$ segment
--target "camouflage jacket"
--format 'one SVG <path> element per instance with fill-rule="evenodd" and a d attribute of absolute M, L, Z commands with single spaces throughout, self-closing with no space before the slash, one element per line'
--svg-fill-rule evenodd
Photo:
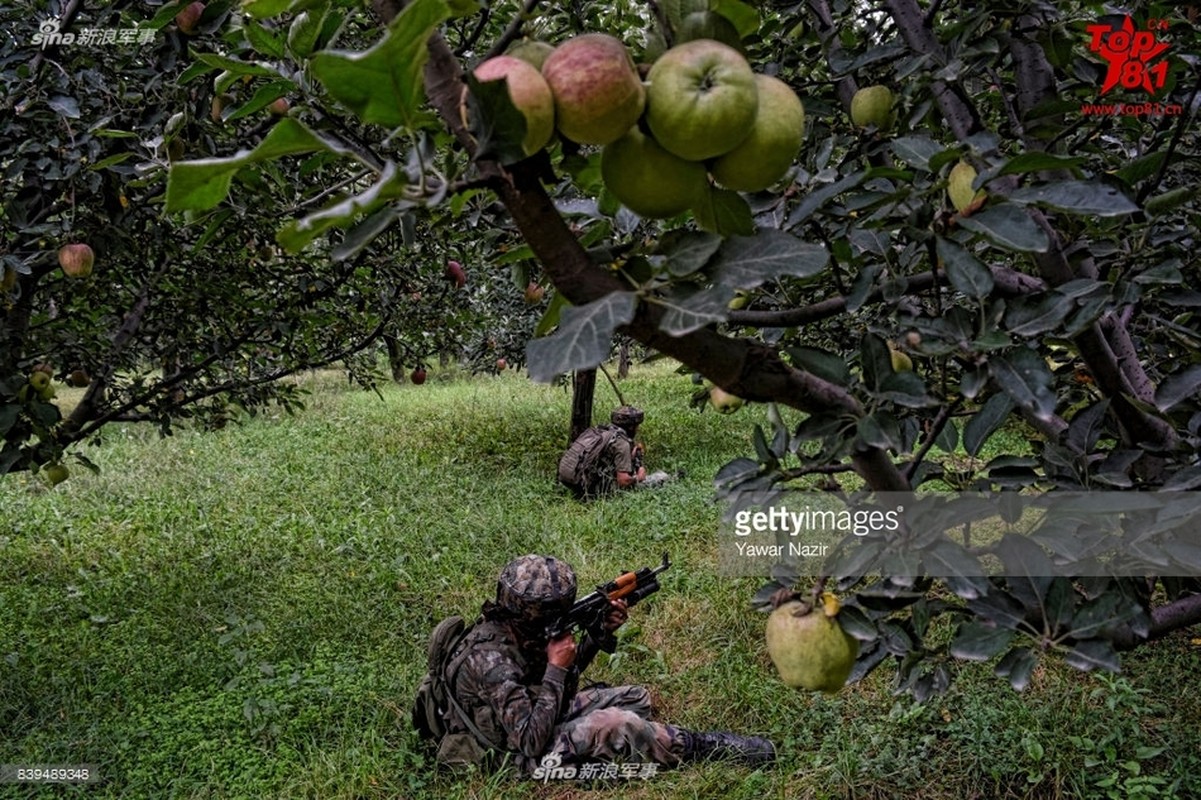
<path fill-rule="evenodd" d="M 453 676 L 449 676 L 450 691 L 478 729 L 488 740 L 487 745 L 493 750 L 512 753 L 519 768 L 526 769 L 536 766 L 539 757 L 551 743 L 566 690 L 569 671 L 547 663 L 545 651 L 520 648 L 509 624 L 485 620 L 478 623 L 456 647 L 456 653 L 471 649 Z M 455 720 L 451 720 L 452 730 L 466 730 Z"/>

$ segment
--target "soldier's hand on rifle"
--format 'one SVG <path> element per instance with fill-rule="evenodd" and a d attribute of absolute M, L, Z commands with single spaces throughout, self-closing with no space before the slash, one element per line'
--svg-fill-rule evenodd
<path fill-rule="evenodd" d="M 546 651 L 548 663 L 567 670 L 574 664 L 576 656 L 576 642 L 573 634 L 569 631 L 548 642 Z"/>
<path fill-rule="evenodd" d="M 603 625 L 603 629 L 607 632 L 611 633 L 621 626 L 628 618 L 628 603 L 623 599 L 618 599 L 614 600 L 610 600 L 610 608 L 605 618 Z"/>

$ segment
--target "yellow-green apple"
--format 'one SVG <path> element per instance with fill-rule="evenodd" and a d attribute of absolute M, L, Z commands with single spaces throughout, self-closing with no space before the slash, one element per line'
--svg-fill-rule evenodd
<path fill-rule="evenodd" d="M 655 139 L 642 133 L 635 125 L 623 137 L 603 148 L 601 159 L 601 174 L 607 188 L 630 210 L 641 216 L 651 218 L 668 218 L 686 211 L 700 200 L 707 188 L 707 179 L 704 165 L 699 162 L 686 160 L 670 153 L 658 144 Z"/>
<path fill-rule="evenodd" d="M 717 157 L 731 151 L 749 135 L 754 124 L 759 102 L 754 75 L 747 61 L 737 50 L 714 40 L 703 39 L 684 43 L 668 50 L 653 64 L 648 74 L 647 107 L 647 124 L 656 141 L 666 150 L 684 159 L 696 161 Z"/>
<path fill-rule="evenodd" d="M 758 111 L 751 132 L 745 140 L 731 151 L 717 158 L 709 169 L 717 182 L 730 189 L 747 192 L 760 191 L 772 185 L 786 174 L 800 147 L 803 138 L 804 110 L 802 102 L 787 84 L 775 77 L 756 74 L 755 79 L 758 92 Z"/>

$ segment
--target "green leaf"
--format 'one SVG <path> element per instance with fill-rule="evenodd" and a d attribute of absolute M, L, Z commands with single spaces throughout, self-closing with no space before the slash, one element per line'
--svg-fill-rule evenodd
<path fill-rule="evenodd" d="M 470 91 L 468 96 L 470 129 L 477 141 L 476 159 L 495 159 L 506 165 L 515 163 L 527 157 L 522 144 L 527 132 L 527 121 L 523 113 L 513 104 L 507 80 L 495 80 L 480 82 L 470 73 L 464 77 Z"/>
<path fill-rule="evenodd" d="M 242 28 L 249 42 L 256 52 L 278 59 L 284 57 L 285 53 L 284 41 L 282 36 L 267 30 L 262 24 L 252 20 L 247 20 Z"/>
<path fill-rule="evenodd" d="M 751 236 L 755 231 L 752 213 L 746 200 L 740 193 L 729 190 L 711 187 L 705 194 L 702 200 L 692 210 L 700 227 L 723 237 L 736 235 L 743 236 Z"/>
<path fill-rule="evenodd" d="M 1069 425 L 1067 439 L 1069 444 L 1082 453 L 1088 453 L 1092 451 L 1104 429 L 1105 416 L 1110 404 L 1110 398 L 1103 398 L 1074 415 Z"/>
<path fill-rule="evenodd" d="M 614 292 L 583 306 L 572 306 L 563 309 L 558 330 L 552 335 L 532 340 L 527 344 L 526 353 L 530 379 L 539 382 L 549 382 L 559 375 L 575 370 L 593 368 L 608 357 L 612 335 L 616 329 L 632 320 L 637 306 L 638 298 L 634 292 Z"/>
<path fill-rule="evenodd" d="M 716 234 L 682 229 L 676 229 L 666 233 L 660 238 L 659 252 L 665 257 L 668 273 L 674 277 L 683 277 L 692 274 L 706 265 L 722 244 L 722 238 Z"/>
<path fill-rule="evenodd" d="M 277 242 L 290 253 L 298 253 L 316 238 L 334 226 L 343 226 L 363 215 L 373 213 L 386 203 L 402 195 L 407 183 L 406 174 L 393 162 L 388 162 L 383 173 L 373 185 L 359 194 L 349 197 L 310 215 L 288 223 L 276 234 Z"/>
<path fill-rule="evenodd" d="M 711 0 L 709 9 L 724 17 L 732 23 L 736 29 L 740 38 L 745 38 L 758 31 L 760 24 L 760 16 L 758 11 L 753 7 L 739 0 Z"/>
<path fill-rule="evenodd" d="M 850 383 L 851 374 L 844 358 L 837 354 L 814 347 L 793 347 L 786 350 L 795 366 L 822 379 L 840 386 L 846 386 Z"/>
<path fill-rule="evenodd" d="M 223 118 L 226 122 L 245 117 L 260 111 L 277 99 L 294 91 L 296 87 L 290 80 L 276 80 L 258 87 L 255 92 L 247 102 Z"/>
<path fill-rule="evenodd" d="M 1114 187 L 1095 181 L 1062 181 L 1043 185 L 1016 189 L 1008 195 L 1008 200 L 1015 203 L 1043 205 L 1070 213 L 1106 217 L 1126 215 L 1139 210 L 1138 206 Z"/>
<path fill-rule="evenodd" d="M 836 182 L 811 191 L 789 216 L 787 222 L 787 227 L 793 227 L 805 220 L 829 200 L 846 191 L 860 185 L 866 179 L 867 171 L 865 169 L 842 178 Z"/>
<path fill-rule="evenodd" d="M 1029 152 L 1018 155 L 1007 161 L 1003 167 L 996 173 L 997 177 L 1013 174 L 1021 174 L 1046 170 L 1070 169 L 1084 163 L 1085 159 L 1080 157 L 1059 156 L 1043 152 Z"/>
<path fill-rule="evenodd" d="M 909 165 L 930 172 L 930 160 L 947 148 L 925 135 L 900 136 L 890 143 L 895 156 Z"/>
<path fill-rule="evenodd" d="M 280 15 L 289 9 L 298 0 L 246 0 L 241 7 L 241 10 L 256 19 L 264 19 Z"/>
<path fill-rule="evenodd" d="M 255 63 L 213 53 L 196 53 L 196 59 L 210 67 L 229 72 L 233 75 L 247 75 L 263 77 L 279 77 L 279 72 L 270 67 Z"/>
<path fill-rule="evenodd" d="M 1035 351 L 1022 347 L 993 358 L 988 361 L 989 370 L 998 386 L 1020 407 L 1028 410 L 1041 420 L 1049 420 L 1054 416 L 1056 400 L 1054 388 L 1054 377 L 1044 361 Z"/>
<path fill-rule="evenodd" d="M 79 119 L 81 114 L 78 102 L 75 98 L 63 95 L 54 95 L 47 101 L 47 105 L 59 115 L 68 119 Z"/>
<path fill-rule="evenodd" d="M 544 337 L 557 327 L 563 310 L 571 306 L 562 293 L 555 291 L 552 296 L 546 311 L 535 326 L 534 337 Z"/>
<path fill-rule="evenodd" d="M 977 558 L 971 554 L 961 545 L 943 536 L 923 556 L 923 566 L 926 574 L 946 581 L 956 595 L 966 600 L 973 600 L 987 594 L 989 586 L 984 569 Z"/>
<path fill-rule="evenodd" d="M 1019 207 L 1011 204 L 988 205 L 983 209 L 965 217 L 958 217 L 959 226 L 970 231 L 984 235 L 1003 248 L 1021 252 L 1045 252 L 1049 247 L 1049 240 L 1046 233 Z"/>
<path fill-rule="evenodd" d="M 1087 639 L 1068 646 L 1065 653 L 1065 661 L 1072 666 L 1083 671 L 1090 671 L 1098 668 L 1113 672 L 1120 671 L 1120 662 L 1118 654 L 1113 644 L 1107 640 L 1097 639 Z"/>
<path fill-rule="evenodd" d="M 708 287 L 698 288 L 691 286 L 676 286 L 658 302 L 667 308 L 660 323 L 660 329 L 669 335 L 676 337 L 685 335 L 712 323 L 723 321 L 728 317 L 729 311 L 728 304 L 735 295 L 735 289 L 722 283 Z"/>
<path fill-rule="evenodd" d="M 763 283 L 785 276 L 808 278 L 819 274 L 828 263 L 829 256 L 824 247 L 804 242 L 791 234 L 776 229 L 766 229 L 752 236 L 734 236 L 722 244 L 711 264 L 714 283 L 737 289 L 750 290 Z"/>
<path fill-rule="evenodd" d="M 998 654 L 1007 647 L 1015 635 L 1013 630 L 1001 627 L 990 626 L 980 622 L 972 621 L 960 625 L 950 645 L 950 654 L 958 659 L 972 661 L 987 661 Z"/>
<path fill-rule="evenodd" d="M 309 62 L 311 71 L 333 97 L 365 123 L 381 125 L 388 128 L 409 127 L 417 119 L 424 96 L 422 79 L 424 66 L 428 57 L 427 41 L 438 25 L 451 15 L 445 0 L 414 0 L 390 24 L 383 39 L 364 52 L 323 51 L 313 55 Z"/>
<path fill-rule="evenodd" d="M 1055 290 L 1038 297 L 1019 297 L 1008 303 L 1004 317 L 1004 327 L 1012 334 L 1024 337 L 1033 337 L 1056 329 L 1075 308 L 1072 299 Z"/>
<path fill-rule="evenodd" d="M 936 251 L 944 266 L 947 276 L 956 290 L 970 297 L 981 299 L 987 297 L 994 288 L 994 278 L 989 268 L 977 259 L 970 251 L 953 241 L 938 236 L 936 243 Z"/>
<path fill-rule="evenodd" d="M 1037 665 L 1037 658 L 1028 647 L 1018 647 L 1009 651 L 995 667 L 994 672 L 998 677 L 1007 678 L 1012 688 L 1020 692 L 1027 688 L 1034 669 Z"/>
<path fill-rule="evenodd" d="M 1045 610 L 1047 593 L 1051 585 L 1054 568 L 1049 558 L 1039 545 L 1024 535 L 1008 533 L 994 546 L 994 552 L 1002 561 L 1010 592 L 1030 612 L 1040 614 Z"/>
<path fill-rule="evenodd" d="M 862 336 L 860 346 L 860 366 L 864 385 L 871 391 L 878 391 L 884 380 L 893 374 L 890 352 L 887 345 L 883 339 L 870 331 Z"/>
<path fill-rule="evenodd" d="M 1165 412 L 1176 406 L 1183 401 L 1190 398 L 1196 398 L 1201 386 L 1201 365 L 1194 365 L 1170 376 L 1161 383 L 1155 392 L 1155 406 L 1160 412 Z"/>
<path fill-rule="evenodd" d="M 233 175 L 242 167 L 261 161 L 274 159 L 287 155 L 324 150 L 346 155 L 355 155 L 339 145 L 325 140 L 296 120 L 286 117 L 275 125 L 259 145 L 251 151 L 243 150 L 230 157 L 175 162 L 170 166 L 166 196 L 166 209 L 168 213 L 189 210 L 207 210 L 221 203 L 227 195 Z"/>
<path fill-rule="evenodd" d="M 375 239 L 393 225 L 399 216 L 400 211 L 394 203 L 380 209 L 348 231 L 342 241 L 331 250 L 330 256 L 333 261 L 338 262 L 343 261 L 354 256 Z"/>

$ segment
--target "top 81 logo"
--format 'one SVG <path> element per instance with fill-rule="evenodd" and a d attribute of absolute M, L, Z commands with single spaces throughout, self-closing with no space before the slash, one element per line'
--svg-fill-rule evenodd
<path fill-rule="evenodd" d="M 1153 61 L 1160 58 L 1171 46 L 1169 42 L 1159 40 L 1157 34 L 1169 30 L 1170 22 L 1165 19 L 1150 19 L 1144 28 L 1137 29 L 1132 18 L 1126 15 L 1120 27 L 1115 27 L 1107 23 L 1098 23 L 1087 26 L 1086 30 L 1091 36 L 1089 48 L 1107 61 L 1108 69 L 1100 91 L 1102 95 L 1119 85 L 1126 89 L 1142 88 L 1152 95 L 1165 86 L 1169 63 L 1165 60 Z"/>

